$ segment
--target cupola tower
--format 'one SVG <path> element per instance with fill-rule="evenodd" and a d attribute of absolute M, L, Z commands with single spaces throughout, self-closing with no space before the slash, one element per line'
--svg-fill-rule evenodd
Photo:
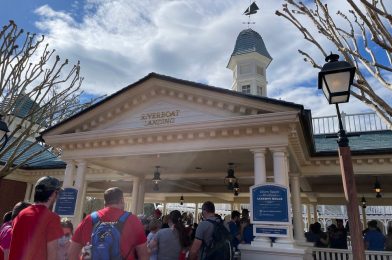
<path fill-rule="evenodd" d="M 240 32 L 237 38 L 235 46 L 227 67 L 233 71 L 233 79 L 232 90 L 254 95 L 263 96 L 267 96 L 267 85 L 266 70 L 272 59 L 266 48 L 263 40 L 259 33 L 249 28 Z"/>

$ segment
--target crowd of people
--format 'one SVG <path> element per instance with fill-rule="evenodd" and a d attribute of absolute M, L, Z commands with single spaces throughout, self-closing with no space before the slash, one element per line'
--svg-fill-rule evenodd
<path fill-rule="evenodd" d="M 229 259 L 222 246 L 228 246 L 230 256 L 237 251 L 239 243 L 250 243 L 253 239 L 253 229 L 249 219 L 249 211 L 245 209 L 241 212 L 233 211 L 230 216 L 224 219 L 216 213 L 214 204 L 209 201 L 203 202 L 199 224 L 193 223 L 191 215 L 174 210 L 164 217 L 158 209 L 149 218 L 141 218 L 124 210 L 125 203 L 122 190 L 114 186 L 104 192 L 104 208 L 86 216 L 75 230 L 70 220 L 62 219 L 53 211 L 53 207 L 61 190 L 61 182 L 54 177 L 46 176 L 38 180 L 35 187 L 34 203 L 18 202 L 10 213 L 5 214 L 0 231 L 0 260 L 34 260 L 49 259 L 68 260 L 95 259 L 95 256 L 108 254 L 106 259 L 137 259 L 141 260 L 214 259 L 224 260 Z M 217 240 L 217 236 L 230 242 L 224 244 Z"/>
<path fill-rule="evenodd" d="M 110 188 L 104 192 L 104 208 L 90 214 L 85 217 L 75 230 L 70 220 L 60 218 L 52 209 L 61 190 L 61 183 L 55 178 L 47 176 L 38 180 L 35 186 L 34 203 L 18 202 L 11 211 L 5 214 L 0 231 L 0 260 L 32 260 L 51 259 L 66 260 L 95 259 L 97 255 L 106 257 L 100 259 L 178 260 L 214 259 L 227 260 L 237 253 L 239 243 L 250 243 L 253 239 L 253 228 L 250 223 L 249 210 L 232 211 L 230 216 L 223 218 L 215 212 L 215 205 L 210 201 L 203 202 L 199 224 L 194 223 L 191 214 L 174 210 L 164 217 L 159 210 L 155 210 L 153 215 L 146 218 L 141 218 L 124 210 L 125 206 L 123 192 L 117 187 Z M 327 247 L 341 249 L 348 249 L 348 242 L 349 228 L 344 226 L 343 220 L 337 220 L 335 224 L 329 226 L 325 233 L 318 222 L 311 225 L 309 232 L 305 233 L 306 240 L 318 247 Z M 388 234 L 384 237 L 375 220 L 368 221 L 368 228 L 362 232 L 366 249 L 380 251 L 385 250 L 392 251 L 392 226 L 388 230 Z"/>
<path fill-rule="evenodd" d="M 314 243 L 314 246 L 318 247 L 322 247 L 340 249 L 348 249 L 348 245 L 349 227 L 347 226 L 345 227 L 342 219 L 337 219 L 336 224 L 332 224 L 327 228 L 327 232 L 324 232 L 321 228 L 321 224 L 318 222 L 311 224 L 309 228 L 309 231 L 305 233 L 305 237 L 308 242 Z M 388 227 L 387 235 L 384 236 L 382 232 L 378 226 L 376 220 L 372 220 L 367 223 L 367 228 L 363 232 L 363 238 L 364 242 L 365 250 L 378 251 L 392 251 L 392 226 Z"/>

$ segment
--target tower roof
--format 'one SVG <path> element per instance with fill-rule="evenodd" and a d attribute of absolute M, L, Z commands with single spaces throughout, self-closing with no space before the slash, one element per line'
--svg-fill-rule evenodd
<path fill-rule="evenodd" d="M 231 56 L 239 55 L 254 52 L 256 52 L 272 60 L 272 58 L 268 52 L 265 45 L 263 40 L 259 33 L 249 28 L 242 31 L 240 33 L 237 38 L 234 50 Z"/>

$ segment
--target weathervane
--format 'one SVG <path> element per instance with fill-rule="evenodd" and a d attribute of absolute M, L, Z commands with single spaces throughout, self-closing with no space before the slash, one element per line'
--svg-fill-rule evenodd
<path fill-rule="evenodd" d="M 250 16 L 258 12 L 256 11 L 259 10 L 259 9 L 255 1 L 253 1 L 250 5 L 244 12 L 243 14 L 248 16 L 248 22 L 244 22 L 244 24 L 248 24 L 248 29 L 250 24 L 255 24 L 255 22 L 251 22 L 250 20 Z"/>

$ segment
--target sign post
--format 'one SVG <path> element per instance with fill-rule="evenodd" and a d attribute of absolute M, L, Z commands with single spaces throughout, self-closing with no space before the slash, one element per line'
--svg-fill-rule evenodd
<path fill-rule="evenodd" d="M 291 229 L 289 200 L 288 187 L 272 183 L 256 185 L 250 187 L 251 201 L 251 223 L 253 223 L 253 232 L 256 237 L 269 238 L 290 238 L 291 234 Z"/>

